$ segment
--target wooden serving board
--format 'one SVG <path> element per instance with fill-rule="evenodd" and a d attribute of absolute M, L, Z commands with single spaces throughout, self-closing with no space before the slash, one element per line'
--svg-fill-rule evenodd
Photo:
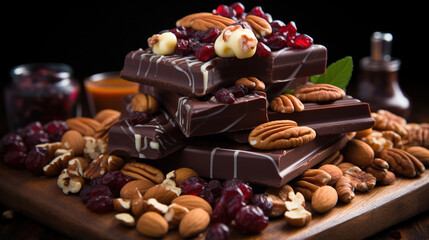
<path fill-rule="evenodd" d="M 369 193 L 358 193 L 355 199 L 349 204 L 339 204 L 332 210 L 324 215 L 313 213 L 313 220 L 304 228 L 294 228 L 290 226 L 282 219 L 271 220 L 269 225 L 262 234 L 247 236 L 232 231 L 231 239 L 361 239 L 372 235 L 395 224 L 410 218 L 429 209 L 429 171 L 426 171 L 420 178 L 410 179 L 398 178 L 394 185 L 386 186 L 378 186 Z M 102 214 L 94 213 L 88 210 L 77 195 L 64 195 L 56 183 L 56 178 L 37 177 L 24 170 L 9 169 L 0 163 L 0 203 L 74 239 L 148 239 L 138 233 L 135 229 L 122 226 L 114 218 L 114 213 Z M 176 231 L 171 231 L 164 239 L 181 239 Z"/>

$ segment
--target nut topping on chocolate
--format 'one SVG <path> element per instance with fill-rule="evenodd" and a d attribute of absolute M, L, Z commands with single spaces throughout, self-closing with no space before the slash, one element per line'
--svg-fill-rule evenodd
<path fill-rule="evenodd" d="M 312 128 L 297 125 L 296 122 L 289 120 L 278 120 L 276 121 L 271 121 L 260 125 L 251 131 L 248 138 L 250 145 L 256 148 L 261 149 L 285 149 L 289 148 L 296 147 L 309 142 L 313 140 L 316 136 L 316 132 Z"/>
<path fill-rule="evenodd" d="M 294 93 L 294 95 L 302 101 L 305 102 L 327 102 L 337 100 L 342 98 L 346 95 L 345 94 L 344 90 L 340 88 L 330 84 L 309 84 L 297 89 Z"/>

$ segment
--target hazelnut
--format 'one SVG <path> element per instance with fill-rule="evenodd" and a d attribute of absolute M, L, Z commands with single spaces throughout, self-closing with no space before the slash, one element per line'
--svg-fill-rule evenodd
<path fill-rule="evenodd" d="M 177 38 L 173 33 L 169 32 L 165 32 L 161 34 L 156 34 L 152 36 L 152 37 L 148 39 L 148 43 L 154 53 L 158 55 L 169 55 L 174 54 L 177 43 Z"/>

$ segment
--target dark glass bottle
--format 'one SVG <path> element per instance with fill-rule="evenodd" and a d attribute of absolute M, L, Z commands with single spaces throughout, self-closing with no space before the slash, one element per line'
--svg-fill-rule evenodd
<path fill-rule="evenodd" d="M 408 119 L 411 108 L 411 104 L 409 99 L 401 89 L 399 84 L 398 73 L 401 62 L 399 59 L 391 57 L 391 48 L 393 36 L 389 33 L 374 32 L 371 38 L 371 56 L 361 59 L 360 64 L 360 72 L 358 82 L 356 97 L 365 102 L 370 104 L 371 111 L 375 112 L 380 109 L 384 109 Z"/>

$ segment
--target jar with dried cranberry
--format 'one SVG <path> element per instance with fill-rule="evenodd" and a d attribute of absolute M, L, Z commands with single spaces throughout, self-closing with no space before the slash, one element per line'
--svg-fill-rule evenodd
<path fill-rule="evenodd" d="M 71 117 L 76 116 L 78 108 L 80 107 L 78 102 L 80 90 L 80 85 L 73 77 L 73 70 L 71 66 L 61 63 L 31 63 L 17 66 L 11 69 L 10 74 L 12 82 L 5 90 L 6 113 L 8 120 L 10 129 L 13 130 L 25 126 L 31 122 L 38 121 L 45 123 L 54 120 L 64 120 Z"/>

